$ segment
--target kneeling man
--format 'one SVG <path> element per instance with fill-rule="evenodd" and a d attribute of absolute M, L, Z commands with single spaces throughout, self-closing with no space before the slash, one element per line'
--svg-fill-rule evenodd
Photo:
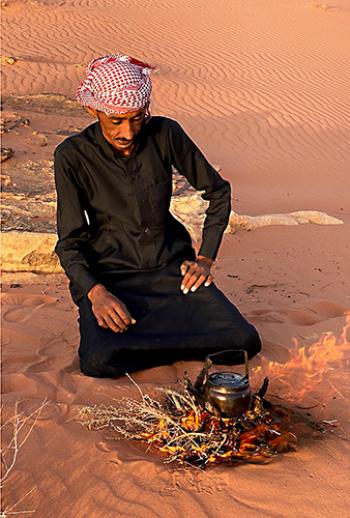
<path fill-rule="evenodd" d="M 246 349 L 250 358 L 261 350 L 261 342 L 257 331 L 215 285 L 211 271 L 230 215 L 230 186 L 209 163 L 195 144 L 176 121 L 162 116 L 150 116 L 149 107 L 151 92 L 150 73 L 152 66 L 127 56 L 114 54 L 92 60 L 88 66 L 86 76 L 77 89 L 77 99 L 97 121 L 79 133 L 64 140 L 55 150 L 55 179 L 58 199 L 57 212 L 58 239 L 55 250 L 69 280 L 69 288 L 73 301 L 79 308 L 80 344 L 79 351 L 81 372 L 89 376 L 110 377 L 179 360 L 204 359 L 207 354 L 226 349 Z M 202 234 L 202 243 L 197 256 L 191 242 L 191 237 L 185 228 L 169 211 L 172 189 L 172 174 L 173 168 L 186 177 L 195 189 L 204 191 L 203 198 L 209 202 Z"/>

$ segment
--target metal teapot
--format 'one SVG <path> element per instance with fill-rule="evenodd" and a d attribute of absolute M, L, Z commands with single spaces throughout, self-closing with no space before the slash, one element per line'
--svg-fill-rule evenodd
<path fill-rule="evenodd" d="M 237 349 L 233 350 L 226 350 L 216 353 L 208 355 L 205 360 L 205 363 L 193 386 L 189 381 L 188 386 L 189 391 L 194 395 L 198 403 L 203 405 L 209 411 L 221 416 L 229 418 L 241 416 L 245 411 L 249 409 L 252 395 L 249 383 L 249 377 L 248 354 L 246 350 Z M 216 372 L 209 374 L 209 370 L 219 356 L 230 353 L 236 353 L 243 352 L 246 372 L 244 376 L 235 372 Z"/>

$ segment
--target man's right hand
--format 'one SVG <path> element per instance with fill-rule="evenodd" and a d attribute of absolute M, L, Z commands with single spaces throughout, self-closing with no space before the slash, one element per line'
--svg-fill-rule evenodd
<path fill-rule="evenodd" d="M 105 329 L 110 329 L 117 333 L 126 331 L 131 324 L 135 324 L 136 320 L 132 317 L 123 302 L 111 293 L 101 284 L 97 284 L 91 288 L 87 295 L 92 304 L 92 311 L 97 320 L 98 324 Z"/>

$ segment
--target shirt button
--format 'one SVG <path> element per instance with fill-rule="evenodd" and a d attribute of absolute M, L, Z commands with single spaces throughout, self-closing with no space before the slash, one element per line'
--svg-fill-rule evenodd
<path fill-rule="evenodd" d="M 149 233 L 150 231 L 150 230 L 147 226 L 144 230 L 145 233 Z"/>

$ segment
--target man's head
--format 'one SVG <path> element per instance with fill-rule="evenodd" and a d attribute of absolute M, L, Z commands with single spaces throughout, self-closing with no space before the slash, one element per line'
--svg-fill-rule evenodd
<path fill-rule="evenodd" d="M 128 150 L 132 145 L 132 141 L 140 130 L 149 106 L 152 88 L 150 77 L 150 71 L 156 67 L 131 57 L 117 54 L 113 54 L 92 60 L 88 65 L 85 78 L 80 84 L 76 93 L 78 102 L 86 107 L 90 114 L 98 118 L 105 138 L 117 149 L 128 154 Z"/>

